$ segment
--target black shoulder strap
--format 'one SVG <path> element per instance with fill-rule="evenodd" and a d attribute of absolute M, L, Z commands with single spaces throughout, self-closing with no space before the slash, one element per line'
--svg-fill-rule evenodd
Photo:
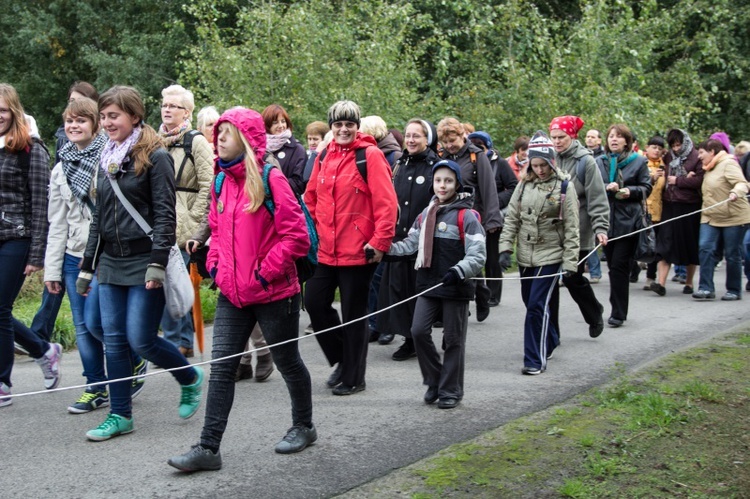
<path fill-rule="evenodd" d="M 582 156 L 584 157 L 579 158 L 576 168 L 576 177 L 583 186 L 587 185 L 586 184 L 586 160 L 587 156 Z"/>
<path fill-rule="evenodd" d="M 367 169 L 366 148 L 362 148 L 360 149 L 356 149 L 355 153 L 356 157 L 356 164 L 357 168 L 365 183 L 367 183 Z M 327 149 L 324 149 L 318 156 L 318 162 L 322 165 L 327 153 Z"/>
<path fill-rule="evenodd" d="M 188 130 L 185 134 L 181 143 L 180 142 L 173 144 L 173 147 L 180 147 L 184 149 L 184 156 L 175 180 L 175 185 L 178 187 L 183 173 L 184 168 L 189 158 L 194 165 L 194 158 L 192 154 L 192 144 L 195 136 L 201 134 L 201 132 L 194 130 Z"/>

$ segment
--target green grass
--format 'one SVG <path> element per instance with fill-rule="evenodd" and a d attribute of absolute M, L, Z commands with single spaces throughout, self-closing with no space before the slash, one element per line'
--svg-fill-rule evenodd
<path fill-rule="evenodd" d="M 14 304 L 13 313 L 14 317 L 29 327 L 40 304 L 44 285 L 42 281 L 42 273 L 37 273 L 27 279 Z M 75 330 L 69 303 L 67 295 L 66 295 L 61 306 L 52 335 L 52 341 L 61 343 L 64 349 L 68 350 L 76 347 Z M 201 286 L 200 292 L 203 317 L 206 324 L 213 322 L 215 315 L 218 291 L 209 289 L 210 280 L 205 280 Z"/>

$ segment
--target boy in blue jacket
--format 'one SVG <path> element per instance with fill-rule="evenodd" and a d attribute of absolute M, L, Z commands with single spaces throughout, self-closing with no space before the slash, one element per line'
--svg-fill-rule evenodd
<path fill-rule="evenodd" d="M 421 292 L 442 283 L 442 285 L 417 298 L 411 331 L 424 383 L 428 388 L 423 400 L 429 405 L 438 400 L 439 409 L 455 408 L 463 397 L 464 360 L 469 304 L 474 298 L 475 285 L 471 278 L 480 274 L 486 260 L 485 233 L 477 216 L 471 208 L 473 204 L 473 193 L 469 188 L 463 189 L 461 182 L 460 166 L 452 160 L 441 160 L 433 166 L 433 188 L 435 195 L 428 206 L 417 218 L 405 239 L 392 244 L 388 255 L 402 256 L 417 253 L 417 291 Z M 432 324 L 442 315 L 445 356 L 442 363 L 432 338 Z"/>

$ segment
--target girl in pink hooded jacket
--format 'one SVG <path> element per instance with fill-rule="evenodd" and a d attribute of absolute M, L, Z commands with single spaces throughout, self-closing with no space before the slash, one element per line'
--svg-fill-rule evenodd
<path fill-rule="evenodd" d="M 224 113 L 215 124 L 214 141 L 218 155 L 209 218 L 212 240 L 206 264 L 220 291 L 216 312 L 212 355 L 214 359 L 242 353 L 255 324 L 259 324 L 270 347 L 273 358 L 286 383 L 291 397 L 293 425 L 274 450 L 279 453 L 299 452 L 318 438 L 312 420 L 311 377 L 300 356 L 297 342 L 273 345 L 298 337 L 300 298 L 300 285 L 296 273 L 295 260 L 306 255 L 310 244 L 303 213 L 283 173 L 277 168 L 271 170 L 268 181 L 275 208 L 274 216 L 264 205 L 265 191 L 262 178 L 266 140 L 265 126 L 260 114 L 250 109 L 236 108 Z M 205 421 L 199 444 L 185 454 L 171 458 L 169 464 L 183 471 L 216 470 L 221 468 L 220 445 L 234 398 L 235 374 L 240 358 L 233 358 L 212 364 Z"/>

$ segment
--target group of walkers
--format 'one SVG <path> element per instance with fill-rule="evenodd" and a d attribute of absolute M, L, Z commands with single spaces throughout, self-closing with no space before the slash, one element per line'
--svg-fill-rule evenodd
<path fill-rule="evenodd" d="M 657 228 L 656 255 L 649 263 L 646 288 L 663 296 L 670 265 L 686 267 L 684 292 L 699 300 L 714 299 L 713 269 L 723 255 L 727 261 L 727 300 L 740 300 L 744 229 L 750 221 L 747 180 L 723 133 L 695 146 L 687 133 L 678 129 L 650 139 L 643 156 L 626 124 L 613 124 L 603 136 L 589 129 L 586 146 L 577 140 L 584 123 L 577 115 L 553 118 L 547 131 L 516 139 L 509 159 L 500 156 L 489 134 L 449 116 L 435 124 L 420 118 L 409 120 L 403 132 L 388 129 L 380 116 L 362 117 L 358 104 L 344 100 L 331 105 L 326 122 L 312 122 L 306 129 L 308 151 L 293 135 L 292 119 L 281 105 L 270 105 L 261 113 L 237 106 L 222 113 L 209 106 L 197 114 L 197 130 L 192 129 L 193 94 L 177 84 L 163 90 L 159 130 L 146 125 L 144 101 L 134 87 L 114 86 L 100 96 L 91 85 L 77 81 L 70 89 L 51 174 L 47 151 L 12 86 L 0 84 L 0 263 L 6 268 L 0 301 L 0 406 L 10 406 L 14 340 L 40 364 L 48 390 L 59 386 L 62 348 L 48 339 L 63 293 L 69 295 L 87 390 L 68 410 L 77 415 L 110 405 L 106 420 L 85 435 L 92 441 L 106 440 L 134 431 L 132 400 L 142 390 L 148 362 L 169 370 L 180 387 L 178 416 L 189 419 L 200 408 L 204 370 L 190 365 L 194 331 L 191 315 L 175 318 L 165 311 L 164 281 L 171 248 L 177 243 L 184 265 L 208 246 L 205 267 L 219 289 L 205 420 L 199 443 L 168 462 L 182 471 L 221 469 L 220 445 L 233 403 L 236 381 L 253 377 L 263 382 L 277 367 L 290 393 L 292 426 L 274 449 L 281 454 L 299 452 L 318 439 L 313 419 L 311 378 L 297 347 L 300 309 L 304 304 L 319 345 L 333 370 L 326 383 L 337 397 L 365 391 L 368 342 L 390 343 L 396 334 L 405 338 L 392 359 L 417 358 L 426 390 L 423 401 L 447 410 L 462 401 L 469 303 L 476 301 L 476 319 L 483 322 L 502 299 L 502 276 L 516 256 L 525 308 L 523 375 L 541 375 L 560 340 L 559 285 L 567 287 L 595 339 L 604 331 L 604 310 L 584 272 L 599 280 L 598 246 L 602 246 L 610 272 L 610 327 L 622 327 L 628 317 L 629 287 L 642 238 L 633 233 L 652 221 L 675 220 Z M 37 317 L 29 329 L 12 318 L 12 307 L 26 276 L 44 267 L 45 291 Z M 431 334 L 442 327 L 442 359 Z M 698 290 L 691 288 L 696 265 L 701 265 Z M 357 320 L 376 310 L 384 310 L 370 321 Z M 311 255 L 318 263 L 308 276 Z M 341 314 L 333 305 L 338 290 Z"/>

